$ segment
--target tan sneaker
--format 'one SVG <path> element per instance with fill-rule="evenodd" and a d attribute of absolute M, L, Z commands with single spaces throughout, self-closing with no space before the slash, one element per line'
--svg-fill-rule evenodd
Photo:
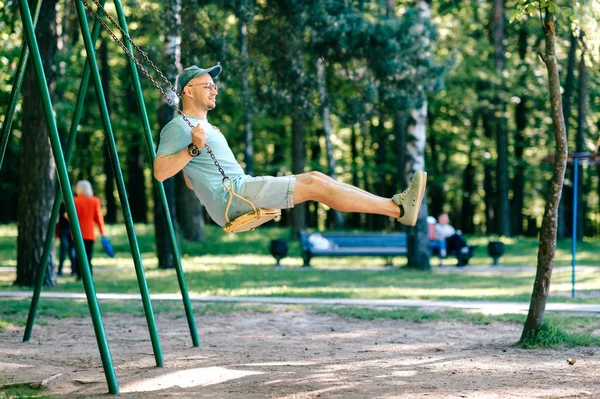
<path fill-rule="evenodd" d="M 413 176 L 411 183 L 406 190 L 401 193 L 396 194 L 392 197 L 392 201 L 403 208 L 405 214 L 397 220 L 404 225 L 415 226 L 417 221 L 420 208 L 426 185 L 427 173 L 422 171 L 417 171 Z"/>

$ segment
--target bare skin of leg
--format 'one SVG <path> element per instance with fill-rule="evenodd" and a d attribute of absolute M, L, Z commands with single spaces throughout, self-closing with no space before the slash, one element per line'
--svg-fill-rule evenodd
<path fill-rule="evenodd" d="M 384 198 L 370 193 L 351 185 L 339 182 L 324 174 L 319 172 L 308 172 L 296 176 L 296 182 L 294 192 L 294 205 L 311 200 L 319 202 L 339 211 L 344 212 L 351 212 L 379 214 L 396 218 L 400 217 L 400 207 L 389 198 Z"/>

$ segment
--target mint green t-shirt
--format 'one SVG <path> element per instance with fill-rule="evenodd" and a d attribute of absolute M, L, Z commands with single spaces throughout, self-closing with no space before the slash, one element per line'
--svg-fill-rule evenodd
<path fill-rule="evenodd" d="M 188 178 L 196 195 L 207 210 L 212 219 L 220 225 L 227 223 L 224 214 L 229 194 L 222 184 L 222 176 L 204 146 L 200 154 L 192 159 L 182 170 Z M 224 136 L 219 130 L 215 128 L 205 119 L 187 117 L 194 126 L 199 123 L 208 135 L 206 141 L 226 175 L 232 179 L 234 190 L 238 193 L 246 176 L 241 166 L 237 161 Z M 171 155 L 181 151 L 191 143 L 191 129 L 179 114 L 161 130 L 159 146 L 157 151 L 157 155 Z"/>

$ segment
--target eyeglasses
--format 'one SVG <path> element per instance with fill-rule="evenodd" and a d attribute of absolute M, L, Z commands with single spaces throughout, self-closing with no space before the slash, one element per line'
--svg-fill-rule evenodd
<path fill-rule="evenodd" d="M 206 88 L 208 89 L 212 89 L 217 92 L 218 92 L 218 86 L 216 83 L 212 83 L 206 82 L 207 83 L 203 83 L 188 85 L 185 87 L 189 87 L 198 85 L 202 85 Z"/>

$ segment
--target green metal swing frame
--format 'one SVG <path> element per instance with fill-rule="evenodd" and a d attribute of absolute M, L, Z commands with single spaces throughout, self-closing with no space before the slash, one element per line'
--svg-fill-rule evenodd
<path fill-rule="evenodd" d="M 60 204 L 63 198 L 71 226 L 76 254 L 81 270 L 83 283 L 108 387 L 110 394 L 119 394 L 119 388 L 91 273 L 75 208 L 68 171 L 90 77 L 95 87 L 96 98 L 100 111 L 104 130 L 130 245 L 157 367 L 165 367 L 155 320 L 129 204 L 110 119 L 95 54 L 95 44 L 100 33 L 100 23 L 96 19 L 91 33 L 82 1 L 74 0 L 87 55 L 69 135 L 63 152 L 36 37 L 35 28 L 39 14 L 42 0 L 37 0 L 32 14 L 26 0 L 18 0 L 24 34 L 23 43 L 0 136 L 0 170 L 3 162 L 28 59 L 31 53 L 34 70 L 39 87 L 60 186 L 56 192 L 42 256 L 37 272 L 36 281 L 23 340 L 30 341 L 46 270 L 46 266 L 53 242 L 54 226 L 58 218 Z M 165 220 L 172 252 L 176 261 L 176 271 L 193 346 L 198 347 L 200 343 L 176 239 L 172 220 L 169 212 L 163 183 L 154 180 Z M 137 69 L 133 60 L 127 59 L 142 122 L 147 151 L 152 166 L 156 155 L 150 126 Z M 128 33 L 126 19 L 120 0 L 114 0 L 120 26 Z M 126 46 L 132 51 L 131 45 L 127 42 Z"/>

